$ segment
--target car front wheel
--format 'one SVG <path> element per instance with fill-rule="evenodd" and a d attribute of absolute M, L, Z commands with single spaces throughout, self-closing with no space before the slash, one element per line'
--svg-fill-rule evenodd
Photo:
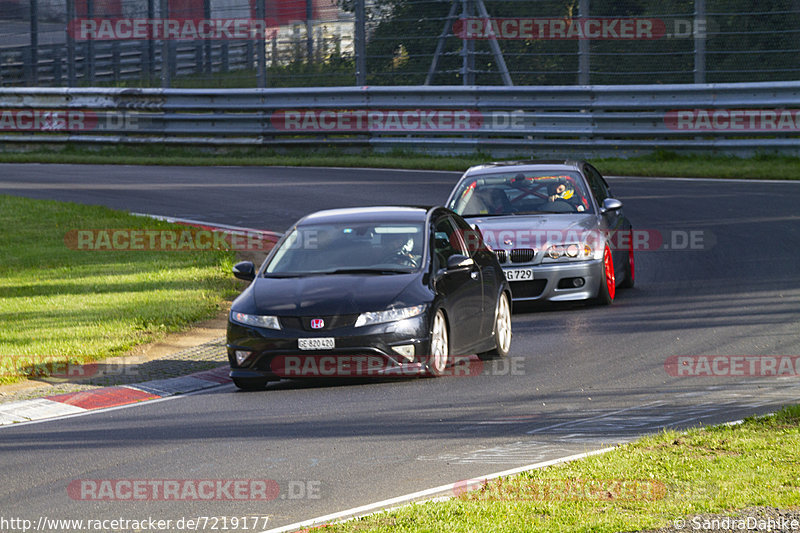
<path fill-rule="evenodd" d="M 443 311 L 438 309 L 435 315 L 431 326 L 430 341 L 430 353 L 426 367 L 431 375 L 438 376 L 442 375 L 447 367 L 449 360 L 449 342 L 447 324 Z"/>
<path fill-rule="evenodd" d="M 616 279 L 614 270 L 613 257 L 610 249 L 608 245 L 605 246 L 603 261 L 603 278 L 601 279 L 597 302 L 602 305 L 609 305 L 614 301 L 616 290 Z"/>

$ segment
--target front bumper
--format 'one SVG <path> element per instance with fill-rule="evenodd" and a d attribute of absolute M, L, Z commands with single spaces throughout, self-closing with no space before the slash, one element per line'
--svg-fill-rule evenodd
<path fill-rule="evenodd" d="M 552 263 L 532 265 L 520 264 L 504 264 L 503 269 L 516 268 L 532 268 L 535 278 L 531 281 L 513 281 L 509 282 L 511 288 L 513 301 L 544 301 L 559 302 L 584 300 L 596 297 L 601 284 L 604 280 L 603 260 L 588 260 L 590 261 Z M 579 287 L 570 286 L 570 281 L 574 279 L 583 279 L 583 285 Z"/>
<path fill-rule="evenodd" d="M 425 360 L 430 344 L 426 313 L 417 317 L 400 321 L 357 328 L 351 327 L 333 329 L 321 332 L 312 332 L 301 330 L 271 330 L 247 326 L 229 320 L 227 350 L 231 371 L 230 376 L 234 378 L 260 378 L 272 381 L 295 378 L 338 378 L 419 375 L 425 373 Z M 335 348 L 324 350 L 299 350 L 297 338 L 309 338 L 314 337 L 333 337 Z M 393 350 L 393 346 L 403 346 L 414 345 L 414 354 L 411 359 Z M 236 359 L 236 350 L 247 351 L 252 354 L 239 365 Z"/>

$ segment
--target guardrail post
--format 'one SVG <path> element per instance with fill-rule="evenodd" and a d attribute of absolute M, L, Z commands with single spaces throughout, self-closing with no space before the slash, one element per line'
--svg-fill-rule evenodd
<path fill-rule="evenodd" d="M 694 83 L 706 83 L 706 36 L 707 26 L 705 18 L 706 17 L 705 0 L 695 0 L 695 12 L 693 33 L 694 33 L 695 60 L 694 71 Z"/>
<path fill-rule="evenodd" d="M 65 30 L 66 34 L 67 64 L 67 84 L 71 87 L 75 86 L 76 82 L 75 46 L 74 37 L 71 30 L 71 24 L 73 24 L 75 17 L 75 0 L 66 0 L 66 9 L 67 13 Z"/>
<path fill-rule="evenodd" d="M 366 21 L 365 6 L 365 0 L 355 0 L 354 41 L 354 46 L 356 74 L 356 86 L 362 86 L 366 85 L 366 36 L 365 25 Z"/>
<path fill-rule="evenodd" d="M 266 62 L 265 37 L 266 34 L 264 30 L 260 30 L 255 43 L 257 47 L 256 51 L 257 65 L 257 88 L 267 88 Z M 266 19 L 265 10 L 265 0 L 256 0 L 256 17 L 259 21 L 263 21 Z"/>
<path fill-rule="evenodd" d="M 578 41 L 578 85 L 590 85 L 590 47 L 591 41 L 585 37 L 580 37 Z M 590 0 L 579 0 L 578 17 L 578 23 L 584 26 L 584 21 L 589 18 Z"/>

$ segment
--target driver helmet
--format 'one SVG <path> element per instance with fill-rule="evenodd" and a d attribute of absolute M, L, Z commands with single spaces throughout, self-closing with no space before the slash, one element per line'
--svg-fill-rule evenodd
<path fill-rule="evenodd" d="M 573 188 L 564 180 L 559 180 L 558 182 L 550 185 L 549 194 L 551 196 L 555 196 L 559 199 L 570 199 L 574 196 L 575 192 Z"/>

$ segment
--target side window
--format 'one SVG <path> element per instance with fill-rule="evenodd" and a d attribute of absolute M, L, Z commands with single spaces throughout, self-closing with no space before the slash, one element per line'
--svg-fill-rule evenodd
<path fill-rule="evenodd" d="M 453 221 L 457 228 L 458 233 L 462 238 L 463 243 L 466 247 L 468 253 L 463 254 L 473 258 L 478 251 L 485 249 L 485 246 L 480 231 L 473 228 L 464 220 L 460 218 L 453 217 Z"/>
<path fill-rule="evenodd" d="M 433 250 L 434 268 L 434 272 L 446 266 L 448 258 L 455 254 L 460 254 L 467 255 L 466 251 L 458 235 L 457 229 L 453 224 L 449 217 L 442 217 L 436 221 L 434 229 Z"/>
<path fill-rule="evenodd" d="M 604 180 L 597 170 L 590 165 L 584 165 L 584 173 L 589 183 L 590 188 L 598 203 L 602 206 L 603 201 L 611 195 Z"/>

